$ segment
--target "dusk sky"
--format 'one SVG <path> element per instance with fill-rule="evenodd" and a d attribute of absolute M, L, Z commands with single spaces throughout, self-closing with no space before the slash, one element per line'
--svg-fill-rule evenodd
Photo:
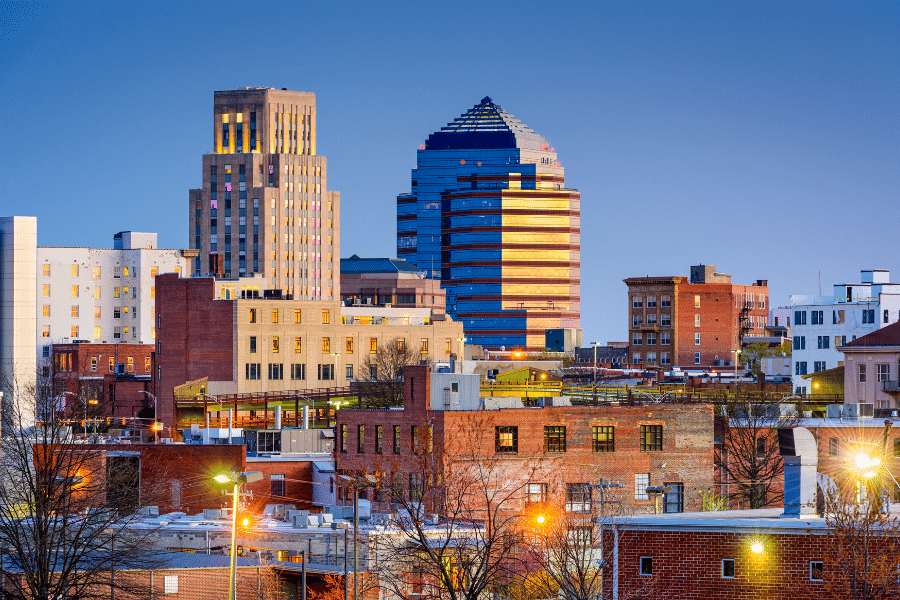
<path fill-rule="evenodd" d="M 742 284 L 768 278 L 773 306 L 786 305 L 790 294 L 810 294 L 830 292 L 832 283 L 858 282 L 860 269 L 886 268 L 900 282 L 898 235 L 900 184 L 900 4 L 893 2 L 666 2 L 181 2 L 175 3 L 93 2 L 0 2 L 1 215 L 37 215 L 39 246 L 111 246 L 113 233 L 124 230 L 159 232 L 160 247 L 187 247 L 188 190 L 202 185 L 201 155 L 212 150 L 212 91 L 255 85 L 313 92 L 317 95 L 317 152 L 328 157 L 329 188 L 341 192 L 341 256 L 396 256 L 396 194 L 409 191 L 416 150 L 429 134 L 488 96 L 550 142 L 564 166 L 567 186 L 581 191 L 581 290 L 584 343 L 627 340 L 626 276 L 688 275 L 690 264 L 713 264 Z"/>

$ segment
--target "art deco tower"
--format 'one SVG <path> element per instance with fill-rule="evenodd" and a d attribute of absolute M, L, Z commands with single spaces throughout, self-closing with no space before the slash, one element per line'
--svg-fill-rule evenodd
<path fill-rule="evenodd" d="M 398 256 L 415 263 L 418 268 L 440 278 L 447 295 L 447 312 L 463 322 L 467 341 L 492 349 L 501 347 L 537 350 L 545 348 L 545 329 L 580 327 L 580 193 L 564 187 L 564 171 L 547 142 L 488 98 L 434 134 L 418 150 L 416 167 L 412 172 L 412 191 L 397 198 Z"/>
<path fill-rule="evenodd" d="M 339 298 L 339 192 L 327 191 L 327 160 L 316 154 L 316 107 L 315 94 L 268 88 L 244 88 L 236 90 L 214 92 L 213 151 L 203 156 L 203 188 L 189 191 L 189 238 L 191 247 L 201 251 L 192 268 L 193 273 L 211 273 L 226 277 L 262 275 L 266 288 L 278 289 L 295 299 L 334 300 Z"/>

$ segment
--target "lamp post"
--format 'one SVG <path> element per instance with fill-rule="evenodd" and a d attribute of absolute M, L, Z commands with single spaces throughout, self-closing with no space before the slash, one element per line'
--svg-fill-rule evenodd
<path fill-rule="evenodd" d="M 243 484 L 258 481 L 263 478 L 262 472 L 256 471 L 251 472 L 232 472 L 218 475 L 214 477 L 215 481 L 221 483 L 233 483 L 232 532 L 230 558 L 229 600 L 237 600 L 236 585 L 236 538 L 237 518 L 239 503 L 239 492 L 240 488 Z"/>
<path fill-rule="evenodd" d="M 735 400 L 737 397 L 737 377 L 738 369 L 739 357 L 742 351 L 738 349 L 730 351 L 735 354 L 734 363 L 734 384 Z"/>
<path fill-rule="evenodd" d="M 457 340 L 459 349 L 458 353 L 457 362 L 459 365 L 459 373 L 463 373 L 462 366 L 462 361 L 464 357 L 464 344 L 467 338 L 463 337 L 457 338 Z"/>
<path fill-rule="evenodd" d="M 343 387 L 338 385 L 338 383 L 340 380 L 340 352 L 331 352 L 330 354 L 334 357 L 335 361 L 335 371 L 336 371 L 334 379 L 335 379 L 335 387 Z"/>

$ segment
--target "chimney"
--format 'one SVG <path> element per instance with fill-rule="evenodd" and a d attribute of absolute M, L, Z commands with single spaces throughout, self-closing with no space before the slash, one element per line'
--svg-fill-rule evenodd
<path fill-rule="evenodd" d="M 797 518 L 816 514 L 817 489 L 817 443 L 811 432 L 802 426 L 793 428 L 778 428 L 778 436 L 780 453 L 784 461 L 784 511 L 781 518 Z"/>

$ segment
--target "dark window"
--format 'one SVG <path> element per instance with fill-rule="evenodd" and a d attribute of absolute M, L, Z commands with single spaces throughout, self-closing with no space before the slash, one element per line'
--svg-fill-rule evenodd
<path fill-rule="evenodd" d="M 807 323 L 806 316 L 806 311 L 794 311 L 794 325 L 804 325 Z"/>
<path fill-rule="evenodd" d="M 566 426 L 544 426 L 544 452 L 566 452 Z"/>
<path fill-rule="evenodd" d="M 829 456 L 838 456 L 838 440 L 835 436 L 829 439 Z M 894 452 L 896 457 L 898 450 L 898 443 L 896 443 L 900 440 L 895 440 Z"/>
<path fill-rule="evenodd" d="M 376 428 L 376 445 L 375 449 L 376 453 L 381 454 L 383 450 L 382 444 L 383 430 L 383 426 L 379 424 Z"/>
<path fill-rule="evenodd" d="M 410 440 L 412 452 L 417 454 L 419 450 L 419 443 L 418 426 L 412 424 L 410 431 L 411 436 Z"/>
<path fill-rule="evenodd" d="M 815 561 L 810 561 L 810 581 L 823 581 L 823 573 L 824 567 L 823 562 Z"/>
<path fill-rule="evenodd" d="M 614 435 L 615 427 L 611 426 L 592 426 L 592 452 L 614 452 Z"/>
<path fill-rule="evenodd" d="M 547 498 L 547 483 L 527 483 L 525 491 L 526 496 L 525 500 L 527 504 L 537 504 L 546 502 Z"/>
<path fill-rule="evenodd" d="M 721 574 L 722 578 L 735 578 L 735 559 L 723 559 L 722 562 Z"/>
<path fill-rule="evenodd" d="M 364 442 L 365 442 L 364 430 L 365 426 L 363 425 L 358 425 L 357 451 L 357 453 L 365 453 L 365 446 Z"/>
<path fill-rule="evenodd" d="M 396 424 L 393 428 L 393 451 L 396 455 L 400 453 L 400 426 Z"/>
<path fill-rule="evenodd" d="M 318 380 L 334 380 L 334 364 L 318 364 Z"/>
<path fill-rule="evenodd" d="M 653 561 L 652 557 L 640 557 L 640 575 L 651 576 L 653 573 Z"/>
<path fill-rule="evenodd" d="M 306 380 L 305 364 L 291 364 L 291 380 Z"/>
<path fill-rule="evenodd" d="M 285 497 L 285 474 L 271 474 L 271 496 L 276 497 Z"/>
<path fill-rule="evenodd" d="M 757 456 L 761 456 L 766 454 L 766 437 L 756 437 L 756 452 Z"/>
<path fill-rule="evenodd" d="M 684 484 L 679 482 L 673 482 L 671 483 L 664 483 L 664 486 L 669 488 L 664 497 L 664 513 L 679 513 L 683 511 Z"/>
<path fill-rule="evenodd" d="M 497 426 L 495 429 L 495 451 L 498 453 L 516 453 L 518 450 L 518 431 L 516 426 Z"/>
<path fill-rule="evenodd" d="M 256 336 L 251 336 L 249 339 L 249 351 L 254 354 L 257 350 L 257 340 Z"/>
<path fill-rule="evenodd" d="M 566 483 L 566 511 L 571 512 L 590 512 L 590 505 L 591 501 L 590 494 L 590 489 L 587 483 Z"/>
<path fill-rule="evenodd" d="M 339 429 L 340 441 L 340 452 L 345 453 L 347 452 L 347 424 L 341 424 Z"/>
<path fill-rule="evenodd" d="M 640 425 L 640 451 L 663 451 L 663 429 L 662 425 Z"/>
<path fill-rule="evenodd" d="M 283 380 L 283 364 L 270 363 L 268 367 L 269 380 Z"/>

